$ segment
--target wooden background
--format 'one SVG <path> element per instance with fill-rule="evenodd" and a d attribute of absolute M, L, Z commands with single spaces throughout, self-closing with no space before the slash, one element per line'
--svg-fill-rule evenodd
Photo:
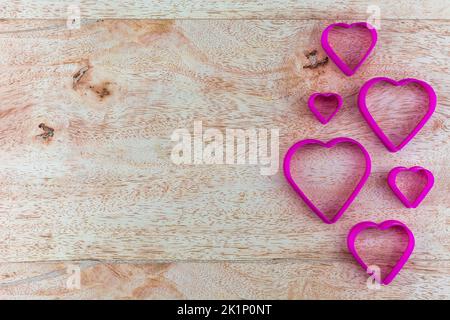
<path fill-rule="evenodd" d="M 333 21 L 366 21 L 368 1 L 204 1 L 160 1 L 157 5 L 143 1 L 110 2 L 80 1 L 81 28 L 67 28 L 67 3 L 46 1 L 3 1 L 0 12 L 0 102 L 0 146 L 2 150 L 0 165 L 0 297 L 5 298 L 338 298 L 450 298 L 449 181 L 448 159 L 449 153 L 449 7 L 447 1 L 379 1 L 381 24 L 376 50 L 354 77 L 346 78 L 331 62 L 305 68 L 326 58 L 319 41 L 322 29 Z M 364 144 L 373 158 L 372 174 L 364 190 L 339 222 L 332 226 L 322 224 L 293 193 L 280 172 L 272 176 L 261 176 L 257 166 L 177 166 L 170 161 L 172 131 L 178 128 L 191 128 L 200 119 L 207 128 L 276 128 L 280 130 L 280 159 L 291 143 L 304 138 L 328 139 L 343 135 L 355 138 Z M 356 107 L 356 95 L 362 83 L 373 76 L 422 78 L 432 84 L 438 95 L 438 109 L 424 129 L 403 151 L 389 154 L 362 119 Z M 417 243 L 413 256 L 396 280 L 387 287 L 372 291 L 366 288 L 366 276 L 346 251 L 345 238 L 350 226 L 362 220 L 380 221 L 393 218 L 405 221 L 415 233 Z M 418 210 L 406 210 L 389 190 L 385 181 L 387 173 L 395 165 L 421 165 L 433 171 L 437 179 L 434 188 Z M 330 124 L 323 128 L 306 108 L 306 98 L 316 90 L 341 92 L 345 105 Z M 81 268 L 81 288 L 67 288 L 67 267 L 73 265 Z M 386 125 L 397 125 L 398 119 L 393 116 Z"/>

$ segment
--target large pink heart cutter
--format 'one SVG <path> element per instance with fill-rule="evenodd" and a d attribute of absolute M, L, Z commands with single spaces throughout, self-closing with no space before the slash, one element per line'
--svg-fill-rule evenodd
<path fill-rule="evenodd" d="M 327 142 L 323 142 L 319 140 L 309 139 L 299 141 L 290 147 L 285 156 L 283 166 L 284 174 L 287 180 L 294 190 L 303 200 L 310 209 L 324 222 L 328 224 L 334 224 L 343 214 L 351 204 L 366 182 L 371 172 L 371 160 L 369 154 L 362 144 L 350 138 L 340 137 L 331 140 Z M 294 180 L 291 173 L 291 167 L 290 169 L 291 160 L 296 151 L 305 146 L 315 144 L 326 148 L 330 148 L 341 143 L 349 143 L 357 146 L 363 154 L 365 159 L 365 170 L 363 175 L 353 191 L 332 219 L 330 219 L 319 209 L 312 202 L 300 188 Z"/>
<path fill-rule="evenodd" d="M 416 134 L 420 131 L 432 115 L 436 108 L 437 98 L 433 89 L 429 84 L 424 81 L 412 78 L 408 78 L 398 81 L 385 77 L 377 77 L 369 80 L 361 87 L 358 97 L 358 106 L 361 114 L 377 136 L 390 152 L 395 152 L 400 151 L 403 147 L 407 145 L 409 141 L 413 139 Z M 424 88 L 429 97 L 428 110 L 427 112 L 416 126 L 404 139 L 400 144 L 396 145 L 386 136 L 372 116 L 369 111 L 366 102 L 367 91 L 374 85 L 380 82 L 386 82 L 396 86 L 401 86 L 413 83 L 417 84 Z"/>
<path fill-rule="evenodd" d="M 321 38 L 321 44 L 325 52 L 336 65 L 344 74 L 348 76 L 352 76 L 360 67 L 363 63 L 368 57 L 374 48 L 376 44 L 377 40 L 377 32 L 375 28 L 369 24 L 365 22 L 357 22 L 352 24 L 342 23 L 335 23 L 328 26 L 323 32 Z M 347 65 L 336 53 L 331 46 L 328 40 L 328 36 L 330 31 L 334 28 L 339 28 L 339 27 L 348 29 L 351 28 L 367 28 L 370 32 L 371 38 L 372 40 L 370 46 L 366 52 L 356 66 L 352 68 Z"/>
<path fill-rule="evenodd" d="M 404 205 L 408 208 L 414 208 L 418 207 L 420 203 L 421 203 L 432 188 L 434 184 L 434 177 L 431 171 L 419 166 L 409 168 L 403 167 L 396 167 L 391 170 L 388 175 L 388 184 L 394 193 Z M 426 176 L 427 182 L 425 186 L 417 197 L 417 198 L 411 201 L 404 195 L 398 187 L 396 183 L 396 178 L 399 173 L 405 171 L 422 173 Z"/>
<path fill-rule="evenodd" d="M 321 93 L 317 92 L 318 93 L 314 93 L 309 97 L 308 102 L 308 106 L 311 111 L 320 122 L 325 125 L 326 124 L 333 118 L 343 105 L 343 100 L 341 96 L 339 94 L 330 92 Z M 316 106 L 316 99 L 320 97 L 329 98 L 334 98 L 336 103 L 336 105 L 334 111 L 327 117 L 323 116 Z"/>
<path fill-rule="evenodd" d="M 358 254 L 355 247 L 355 242 L 356 238 L 360 232 L 366 229 L 371 228 L 375 228 L 381 230 L 385 230 L 394 227 L 398 227 L 405 231 L 408 238 L 408 243 L 407 247 L 400 258 L 392 269 L 388 275 L 381 280 L 381 284 L 387 285 L 393 280 L 403 267 L 408 260 L 410 256 L 413 251 L 415 245 L 415 241 L 414 236 L 410 229 L 403 223 L 399 221 L 395 220 L 388 220 L 378 224 L 374 222 L 368 221 L 361 222 L 352 227 L 348 235 L 347 240 L 347 245 L 350 252 L 356 260 L 362 267 L 367 272 L 369 271 L 367 265 L 361 258 Z"/>

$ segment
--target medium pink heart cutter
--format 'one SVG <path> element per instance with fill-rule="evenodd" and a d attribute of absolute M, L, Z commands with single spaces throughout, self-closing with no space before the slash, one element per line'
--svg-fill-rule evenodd
<path fill-rule="evenodd" d="M 407 145 L 409 141 L 413 139 L 416 134 L 420 131 L 432 115 L 436 108 L 437 98 L 435 92 L 431 86 L 424 81 L 412 78 L 409 78 L 398 81 L 385 77 L 377 77 L 369 80 L 361 87 L 358 97 L 358 106 L 361 114 L 377 136 L 390 152 L 395 152 L 400 151 L 403 147 Z M 411 83 L 416 83 L 425 89 L 429 97 L 428 111 L 416 126 L 404 139 L 399 145 L 395 145 L 384 133 L 378 125 L 369 111 L 366 102 L 366 96 L 369 89 L 378 82 L 387 82 L 395 86 L 402 86 Z"/>
<path fill-rule="evenodd" d="M 294 190 L 303 200 L 310 209 L 324 222 L 328 224 L 333 224 L 338 220 L 351 204 L 366 182 L 371 172 L 371 161 L 370 156 L 366 149 L 358 142 L 350 138 L 340 137 L 331 140 L 327 142 L 323 142 L 319 140 L 309 139 L 299 141 L 290 147 L 285 156 L 283 166 L 284 174 L 287 180 Z M 363 154 L 365 159 L 365 172 L 356 186 L 348 198 L 332 219 L 327 218 L 325 214 L 312 203 L 312 202 L 300 188 L 294 180 L 291 174 L 290 166 L 291 160 L 296 151 L 306 145 L 315 144 L 326 148 L 330 148 L 340 143 L 349 143 L 357 146 Z"/>
<path fill-rule="evenodd" d="M 315 93 L 310 96 L 308 100 L 308 107 L 309 107 L 311 111 L 320 122 L 325 125 L 326 124 L 331 120 L 340 109 L 342 107 L 343 103 L 342 97 L 339 94 L 335 93 L 327 92 L 325 93 Z M 324 117 L 317 108 L 315 104 L 315 100 L 319 97 L 323 97 L 327 98 L 330 97 L 334 97 L 336 100 L 336 107 L 334 111 L 327 117 Z"/>
<path fill-rule="evenodd" d="M 365 22 L 357 22 L 352 24 L 342 23 L 335 23 L 328 26 L 323 32 L 321 38 L 321 44 L 325 52 L 336 65 L 344 74 L 348 76 L 352 76 L 360 67 L 363 63 L 368 57 L 374 48 L 376 44 L 377 40 L 377 32 L 375 28 L 369 24 Z M 336 53 L 331 46 L 328 41 L 328 37 L 329 33 L 332 29 L 337 27 L 346 28 L 346 29 L 355 27 L 359 27 L 366 28 L 370 31 L 371 39 L 372 39 L 371 44 L 369 48 L 359 62 L 354 68 L 350 68 Z"/>
<path fill-rule="evenodd" d="M 403 167 L 396 167 L 391 170 L 388 175 L 388 184 L 394 193 L 404 205 L 408 208 L 414 208 L 418 207 L 420 203 L 421 203 L 432 188 L 434 184 L 434 177 L 431 171 L 419 166 L 409 168 Z M 396 178 L 398 174 L 403 171 L 406 171 L 422 173 L 426 176 L 427 182 L 425 186 L 418 196 L 415 200 L 411 201 L 401 192 L 396 183 Z"/>
<path fill-rule="evenodd" d="M 364 270 L 368 271 L 368 267 L 358 254 L 355 247 L 355 241 L 358 234 L 362 231 L 369 228 L 375 228 L 381 230 L 385 230 L 394 227 L 398 227 L 405 231 L 408 238 L 408 243 L 407 247 L 400 258 L 390 272 L 380 283 L 384 285 L 387 285 L 393 280 L 403 267 L 408 260 L 410 256 L 413 251 L 415 245 L 415 241 L 414 236 L 410 229 L 403 223 L 399 221 L 395 220 L 388 220 L 378 224 L 374 222 L 368 221 L 361 222 L 352 227 L 348 235 L 347 240 L 347 245 L 350 252 L 361 266 Z"/>

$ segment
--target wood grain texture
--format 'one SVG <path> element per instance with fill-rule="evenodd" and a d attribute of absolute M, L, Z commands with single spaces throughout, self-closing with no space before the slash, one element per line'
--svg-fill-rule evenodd
<path fill-rule="evenodd" d="M 368 10 L 369 6 L 378 6 L 382 19 L 447 19 L 450 15 L 450 9 L 446 0 L 404 0 L 398 1 L 380 0 L 372 2 L 360 0 L 337 0 L 333 1 L 325 0 L 275 0 L 271 1 L 255 0 L 222 1 L 218 0 L 166 0 L 152 1 L 148 0 L 126 1 L 105 1 L 83 0 L 79 1 L 67 0 L 61 1 L 41 0 L 37 1 L 17 0 L 2 0 L 0 7 L 0 19 L 65 19 L 74 12 L 70 10 L 70 6 L 78 6 L 83 19 L 331 19 L 361 19 L 366 20 L 371 14 Z"/>
<path fill-rule="evenodd" d="M 406 21 L 402 23 L 386 22 L 375 53 L 355 77 L 346 79 L 331 62 L 315 69 L 302 68 L 310 62 L 304 53 L 318 49 L 318 58 L 324 57 L 319 45 L 320 31 L 329 21 L 92 21 L 77 30 L 66 30 L 63 21 L 13 21 L 2 22 L 0 65 L 4 75 L 0 80 L 2 153 L 0 189 L 3 195 L 0 207 L 1 261 L 34 261 L 78 259 L 245 260 L 283 258 L 308 259 L 320 257 L 339 260 L 346 251 L 344 238 L 350 226 L 363 219 L 381 220 L 401 216 L 418 236 L 415 259 L 449 259 L 449 177 L 448 162 L 449 146 L 448 43 L 449 23 Z M 355 138 L 366 146 L 373 158 L 373 171 L 367 185 L 340 222 L 332 226 L 324 226 L 293 193 L 280 172 L 272 176 L 262 176 L 257 165 L 175 165 L 169 158 L 175 144 L 169 137 L 178 127 L 193 130 L 194 121 L 202 120 L 206 128 L 276 128 L 280 130 L 280 155 L 296 140 L 304 138 L 328 139 L 343 135 Z M 361 118 L 355 106 L 355 95 L 363 81 L 379 74 L 397 78 L 415 76 L 429 81 L 438 92 L 439 106 L 433 118 L 411 145 L 397 154 L 388 153 Z M 386 175 L 394 165 L 417 165 L 428 167 L 438 178 L 435 187 L 418 211 L 404 209 L 386 186 Z M 345 106 L 328 127 L 320 126 L 307 109 L 305 101 L 312 91 L 339 91 L 345 98 Z M 53 129 L 52 137 L 42 138 L 41 122 Z M 34 31 L 12 32 L 30 23 Z M 19 46 L 26 54 L 16 54 Z"/>
<path fill-rule="evenodd" d="M 448 278 L 450 271 L 449 261 L 419 261 L 413 260 L 397 279 L 391 285 L 375 290 L 367 290 L 364 272 L 354 273 L 356 265 L 353 261 L 313 260 L 306 261 L 293 261 L 232 263 L 228 262 L 212 263 L 132 263 L 101 263 L 92 261 L 63 263 L 24 263 L 2 264 L 0 268 L 0 298 L 5 299 L 365 299 L 448 299 L 450 290 Z M 66 286 L 70 279 L 67 270 L 75 265 L 81 267 L 80 289 Z"/>
<path fill-rule="evenodd" d="M 270 2 L 254 1 L 160 1 L 156 4 L 143 1 L 123 1 L 120 5 L 101 1 L 81 1 L 81 30 L 67 30 L 67 2 L 33 1 L 1 1 L 0 19 L 20 19 L 0 21 L 0 102 L 0 146 L 3 152 L 0 164 L 0 262 L 0 279 L 0 298 L 150 298 L 282 298 L 299 299 L 312 298 L 387 299 L 450 298 L 448 165 L 449 145 L 449 7 L 445 1 L 378 1 L 382 20 L 376 52 L 353 79 L 344 78 L 331 62 L 311 70 L 312 59 L 306 56 L 317 48 L 317 60 L 322 62 L 325 56 L 319 45 L 320 30 L 334 19 L 366 20 L 369 15 L 366 1 L 274 1 Z M 374 171 L 364 191 L 337 226 L 325 226 L 318 222 L 287 186 L 281 173 L 263 178 L 256 166 L 180 167 L 170 163 L 171 133 L 177 128 L 192 128 L 194 120 L 202 120 L 206 126 L 222 129 L 255 127 L 280 129 L 280 157 L 295 140 L 308 137 L 328 139 L 344 133 L 362 141 L 373 157 Z M 399 154 L 388 154 L 359 116 L 354 99 L 360 85 L 375 74 L 397 78 L 415 76 L 429 81 L 436 89 L 439 102 L 436 114 L 413 143 Z M 397 279 L 387 288 L 367 290 L 365 273 L 353 262 L 344 245 L 347 228 L 363 219 L 381 220 L 394 217 L 406 221 L 416 234 L 417 247 L 410 261 Z M 419 164 L 433 170 L 437 178 L 436 186 L 418 210 L 405 210 L 388 189 L 384 178 L 392 166 Z M 346 102 L 344 108 L 327 127 L 320 126 L 306 109 L 306 98 L 314 90 L 333 90 L 343 93 Z M 81 289 L 67 289 L 67 265 L 81 266 Z M 114 18 L 209 19 L 200 21 L 102 20 Z M 269 21 L 225 21 L 224 19 L 244 19 L 273 19 Z"/>

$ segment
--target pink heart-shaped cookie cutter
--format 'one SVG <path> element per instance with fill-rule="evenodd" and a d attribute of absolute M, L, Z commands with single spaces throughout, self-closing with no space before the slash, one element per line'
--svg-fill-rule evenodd
<path fill-rule="evenodd" d="M 420 131 L 432 115 L 436 108 L 437 98 L 433 89 L 429 84 L 424 81 L 412 78 L 403 79 L 398 81 L 385 77 L 378 77 L 368 80 L 361 88 L 358 97 L 358 106 L 361 114 L 377 136 L 390 152 L 396 152 L 402 149 Z M 404 139 L 400 144 L 396 145 L 386 136 L 372 116 L 369 111 L 366 102 L 366 97 L 369 89 L 378 82 L 386 82 L 396 86 L 402 86 L 411 83 L 417 84 L 424 88 L 429 97 L 428 110 L 427 112 L 420 121 L 414 128 Z"/>
<path fill-rule="evenodd" d="M 325 93 L 314 93 L 309 97 L 308 102 L 308 107 L 309 107 L 311 111 L 320 122 L 325 125 L 326 124 L 331 120 L 340 109 L 342 107 L 343 103 L 342 97 L 339 94 L 335 93 L 327 92 Z M 320 97 L 326 97 L 324 98 L 334 97 L 336 100 L 336 107 L 334 111 L 327 117 L 324 117 L 317 108 L 315 104 L 316 99 Z"/>
<path fill-rule="evenodd" d="M 405 250 L 400 258 L 390 272 L 381 282 L 381 284 L 387 285 L 393 280 L 403 267 L 408 260 L 410 256 L 413 251 L 415 245 L 415 241 L 414 236 L 411 230 L 403 223 L 399 221 L 395 220 L 388 220 L 378 224 L 374 222 L 368 221 L 361 222 L 352 227 L 348 235 L 347 239 L 347 243 L 348 249 L 353 256 L 356 260 L 362 267 L 367 272 L 369 271 L 367 265 L 361 258 L 357 252 L 355 246 L 355 242 L 356 238 L 360 232 L 366 229 L 371 228 L 375 228 L 379 230 L 385 230 L 394 227 L 398 227 L 405 231 L 408 238 L 408 244 Z"/>
<path fill-rule="evenodd" d="M 344 74 L 348 76 L 352 76 L 360 67 L 368 57 L 374 48 L 376 44 L 377 40 L 377 33 L 375 28 L 369 24 L 365 22 L 357 22 L 352 24 L 342 23 L 335 23 L 328 26 L 323 32 L 321 38 L 321 44 L 325 52 L 336 65 Z M 346 28 L 346 29 L 356 27 L 362 28 L 366 28 L 370 31 L 371 39 L 371 43 L 368 49 L 361 59 L 355 67 L 351 68 L 338 56 L 329 43 L 328 38 L 329 33 L 332 29 L 337 27 Z"/>
<path fill-rule="evenodd" d="M 431 171 L 419 166 L 415 166 L 410 168 L 402 167 L 396 167 L 391 170 L 388 175 L 388 184 L 394 193 L 404 205 L 408 208 L 415 208 L 421 203 L 432 188 L 434 184 L 434 177 Z M 421 173 L 425 175 L 427 182 L 425 186 L 415 200 L 411 201 L 404 195 L 398 187 L 396 183 L 396 178 L 399 173 L 405 171 Z"/>
<path fill-rule="evenodd" d="M 333 224 L 338 220 L 351 204 L 366 182 L 371 172 L 371 161 L 370 156 L 366 149 L 358 142 L 350 138 L 340 137 L 331 140 L 327 142 L 323 142 L 319 140 L 309 139 L 299 141 L 290 147 L 285 156 L 283 166 L 284 174 L 287 180 L 294 190 L 303 200 L 310 209 L 324 222 L 328 224 Z M 330 148 L 340 143 L 349 143 L 358 147 L 363 154 L 365 161 L 365 170 L 363 175 L 358 183 L 348 198 L 331 220 L 319 209 L 312 202 L 300 188 L 294 180 L 292 176 L 290 166 L 291 160 L 296 151 L 306 145 L 315 144 L 326 148 Z"/>

